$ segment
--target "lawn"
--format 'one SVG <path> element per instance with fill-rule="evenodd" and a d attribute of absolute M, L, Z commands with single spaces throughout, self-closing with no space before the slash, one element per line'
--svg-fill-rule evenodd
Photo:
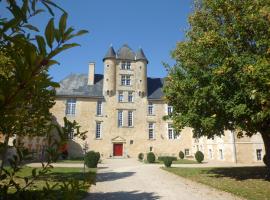
<path fill-rule="evenodd" d="M 223 168 L 184 168 L 180 167 L 176 168 L 161 168 L 167 171 L 188 179 L 201 183 L 205 184 L 223 191 L 229 192 L 238 196 L 243 197 L 249 200 L 270 200 L 270 182 L 264 180 L 264 176 L 266 171 L 266 167 L 245 167 Z"/>
<path fill-rule="evenodd" d="M 48 182 L 51 186 L 57 183 L 61 185 L 64 181 L 66 182 L 70 180 L 77 180 L 81 185 L 85 180 L 87 183 L 83 188 L 82 186 L 76 194 L 74 199 L 81 199 L 86 195 L 88 190 L 90 186 L 90 184 L 95 184 L 96 173 L 96 169 L 86 169 L 86 173 L 84 173 L 82 168 L 66 168 L 60 167 L 62 168 L 52 168 L 50 172 L 49 173 L 45 175 L 39 176 L 35 182 L 35 187 L 31 187 L 33 192 L 38 192 L 46 185 L 45 181 L 47 180 Z M 33 168 L 29 167 L 24 167 L 17 175 L 17 179 L 23 183 L 23 180 L 18 178 L 19 177 L 30 177 L 32 172 Z M 56 195 L 61 195 L 60 188 L 59 186 L 56 186 L 54 190 Z M 61 199 L 64 197 L 60 196 L 56 199 Z"/>
<path fill-rule="evenodd" d="M 71 159 L 67 159 L 65 160 L 58 160 L 57 163 L 84 163 L 84 160 L 75 160 Z"/>

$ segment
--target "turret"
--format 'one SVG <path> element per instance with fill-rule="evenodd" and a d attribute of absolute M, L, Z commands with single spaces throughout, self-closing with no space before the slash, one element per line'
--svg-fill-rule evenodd
<path fill-rule="evenodd" d="M 116 54 L 112 46 L 108 49 L 108 50 L 106 54 L 103 59 L 104 67 L 104 71 L 103 88 L 103 92 L 104 96 L 111 96 L 115 94 L 116 84 Z"/>
<path fill-rule="evenodd" d="M 141 48 L 137 51 L 136 56 L 137 74 L 137 90 L 140 96 L 142 97 L 147 96 L 147 67 L 148 61 L 142 49 Z"/>

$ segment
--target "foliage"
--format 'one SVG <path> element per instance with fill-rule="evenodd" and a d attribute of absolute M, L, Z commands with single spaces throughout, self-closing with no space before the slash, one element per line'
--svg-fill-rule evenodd
<path fill-rule="evenodd" d="M 11 14 L 6 17 L 0 19 L 0 104 L 0 133 L 4 135 L 4 146 L 1 153 L 0 184 L 0 193 L 2 198 L 7 199 L 8 192 L 12 189 L 16 190 L 15 195 L 18 199 L 22 195 L 30 195 L 31 191 L 35 186 L 35 182 L 38 177 L 47 173 L 52 168 L 51 163 L 57 160 L 59 154 L 58 150 L 61 143 L 61 136 L 57 139 L 53 138 L 51 134 L 51 130 L 58 125 L 52 123 L 53 118 L 50 112 L 50 108 L 54 105 L 55 88 L 59 85 L 52 81 L 47 72 L 51 66 L 59 62 L 52 59 L 63 51 L 79 45 L 75 43 L 68 43 L 73 38 L 88 32 L 83 30 L 74 33 L 74 29 L 66 26 L 67 20 L 67 13 L 55 3 L 50 0 L 25 0 L 19 1 L 13 0 L 11 1 L 3 1 L 4 5 Z M 21 165 L 27 155 L 20 140 L 14 140 L 13 144 L 17 154 L 8 160 L 11 170 L 6 170 L 5 166 L 9 138 L 15 136 L 19 138 L 27 136 L 46 136 L 48 140 L 47 158 L 46 162 L 42 163 L 42 170 L 33 169 L 30 177 L 22 177 L 24 184 L 20 184 L 15 180 L 16 175 L 21 169 Z M 39 28 L 29 22 L 40 13 L 48 11 L 53 16 L 46 25 L 44 35 L 39 34 Z M 54 9 L 60 9 L 63 13 L 59 21 L 59 26 L 54 26 Z M 42 189 L 47 195 L 55 187 L 47 185 Z M 68 185 L 70 192 L 79 185 L 70 181 Z M 73 128 L 76 128 L 76 124 L 69 122 Z M 63 184 L 63 190 L 68 188 Z M 44 197 L 40 196 L 41 200 Z"/>
<path fill-rule="evenodd" d="M 201 151 L 197 151 L 195 154 L 195 158 L 199 164 L 200 163 L 204 160 L 204 155 Z"/>
<path fill-rule="evenodd" d="M 194 137 L 198 138 L 205 135 L 208 138 L 223 135 L 225 130 L 235 131 L 239 137 L 244 135 L 251 136 L 258 133 L 261 133 L 265 146 L 267 156 L 270 158 L 270 58 L 270 5 L 269 1 L 259 0 L 234 1 L 224 0 L 217 1 L 207 0 L 201 0 L 199 5 L 195 6 L 194 12 L 189 19 L 190 28 L 187 33 L 187 40 L 178 43 L 176 48 L 172 54 L 178 63 L 170 69 L 165 84 L 164 92 L 168 103 L 174 107 L 174 112 L 171 117 L 177 130 L 181 130 L 185 127 L 193 127 Z M 269 174 L 270 176 L 270 159 L 268 159 Z"/>
<path fill-rule="evenodd" d="M 99 152 L 91 151 L 90 151 L 86 153 L 85 158 L 85 163 L 88 168 L 96 168 L 98 164 L 100 157 L 100 156 Z"/>
<path fill-rule="evenodd" d="M 141 162 L 144 158 L 144 154 L 143 153 L 139 153 L 138 156 L 138 158 Z"/>
<path fill-rule="evenodd" d="M 147 161 L 150 163 L 154 163 L 156 159 L 155 154 L 153 152 L 149 152 L 147 155 Z"/>
<path fill-rule="evenodd" d="M 177 160 L 177 158 L 176 157 L 168 156 L 161 156 L 163 157 L 159 157 L 158 160 L 163 161 L 163 162 L 166 168 L 167 167 L 171 167 L 172 162 Z"/>
<path fill-rule="evenodd" d="M 191 180 L 197 182 L 207 185 L 220 190 L 234 194 L 248 200 L 256 200 L 263 199 L 268 200 L 270 196 L 270 192 L 269 188 L 270 186 L 270 182 L 264 180 L 264 175 L 266 172 L 266 167 L 241 167 L 209 168 L 182 168 L 178 168 L 171 167 L 173 168 L 162 168 L 169 172 L 173 173 L 177 175 Z"/>
<path fill-rule="evenodd" d="M 158 161 L 165 161 L 163 160 L 169 158 L 173 161 L 177 161 L 177 157 L 171 156 L 159 156 L 158 159 Z"/>
<path fill-rule="evenodd" d="M 179 157 L 180 159 L 184 159 L 184 155 L 183 151 L 180 151 L 179 153 Z"/>

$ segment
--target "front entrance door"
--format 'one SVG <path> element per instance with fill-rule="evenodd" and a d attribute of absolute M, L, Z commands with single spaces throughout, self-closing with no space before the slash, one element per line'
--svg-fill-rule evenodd
<path fill-rule="evenodd" d="M 122 156 L 123 154 L 123 144 L 113 144 L 113 155 L 116 156 Z"/>

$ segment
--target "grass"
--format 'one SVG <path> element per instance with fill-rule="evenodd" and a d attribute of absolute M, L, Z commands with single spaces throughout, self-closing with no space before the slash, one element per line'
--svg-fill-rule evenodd
<path fill-rule="evenodd" d="M 244 167 L 222 168 L 178 168 L 161 168 L 167 171 L 175 174 L 182 177 L 190 179 L 190 180 L 205 184 L 214 188 L 228 192 L 238 196 L 243 197 L 249 200 L 270 200 L 270 182 L 263 179 L 266 172 L 266 167 Z"/>
<path fill-rule="evenodd" d="M 81 184 L 85 181 L 89 182 L 84 187 L 80 187 L 79 191 L 76 194 L 76 198 L 74 199 L 81 199 L 86 195 L 88 190 L 90 186 L 90 184 L 95 184 L 96 173 L 96 169 L 86 169 L 86 173 L 84 173 L 82 168 L 66 168 L 60 167 L 62 168 L 52 168 L 50 172 L 45 175 L 43 175 L 39 176 L 35 182 L 35 186 L 34 187 L 32 186 L 31 192 L 37 192 L 41 191 L 44 186 L 46 186 L 46 180 L 48 181 L 49 185 L 53 185 L 57 183 L 61 185 L 64 181 L 66 182 L 70 180 L 75 180 L 79 181 L 79 184 Z M 24 167 L 17 175 L 17 182 L 18 180 L 21 185 L 24 181 L 18 178 L 21 177 L 31 177 L 32 171 L 33 168 L 29 167 Z M 60 187 L 57 185 L 54 189 L 56 195 L 59 194 Z M 11 193 L 15 191 L 14 190 L 12 191 L 11 189 Z M 37 173 L 38 171 L 39 167 L 38 169 L 37 167 Z M 61 199 L 61 197 L 58 198 Z"/>
<path fill-rule="evenodd" d="M 84 163 L 84 160 L 77 160 L 68 159 L 64 160 L 58 160 L 57 163 Z"/>

